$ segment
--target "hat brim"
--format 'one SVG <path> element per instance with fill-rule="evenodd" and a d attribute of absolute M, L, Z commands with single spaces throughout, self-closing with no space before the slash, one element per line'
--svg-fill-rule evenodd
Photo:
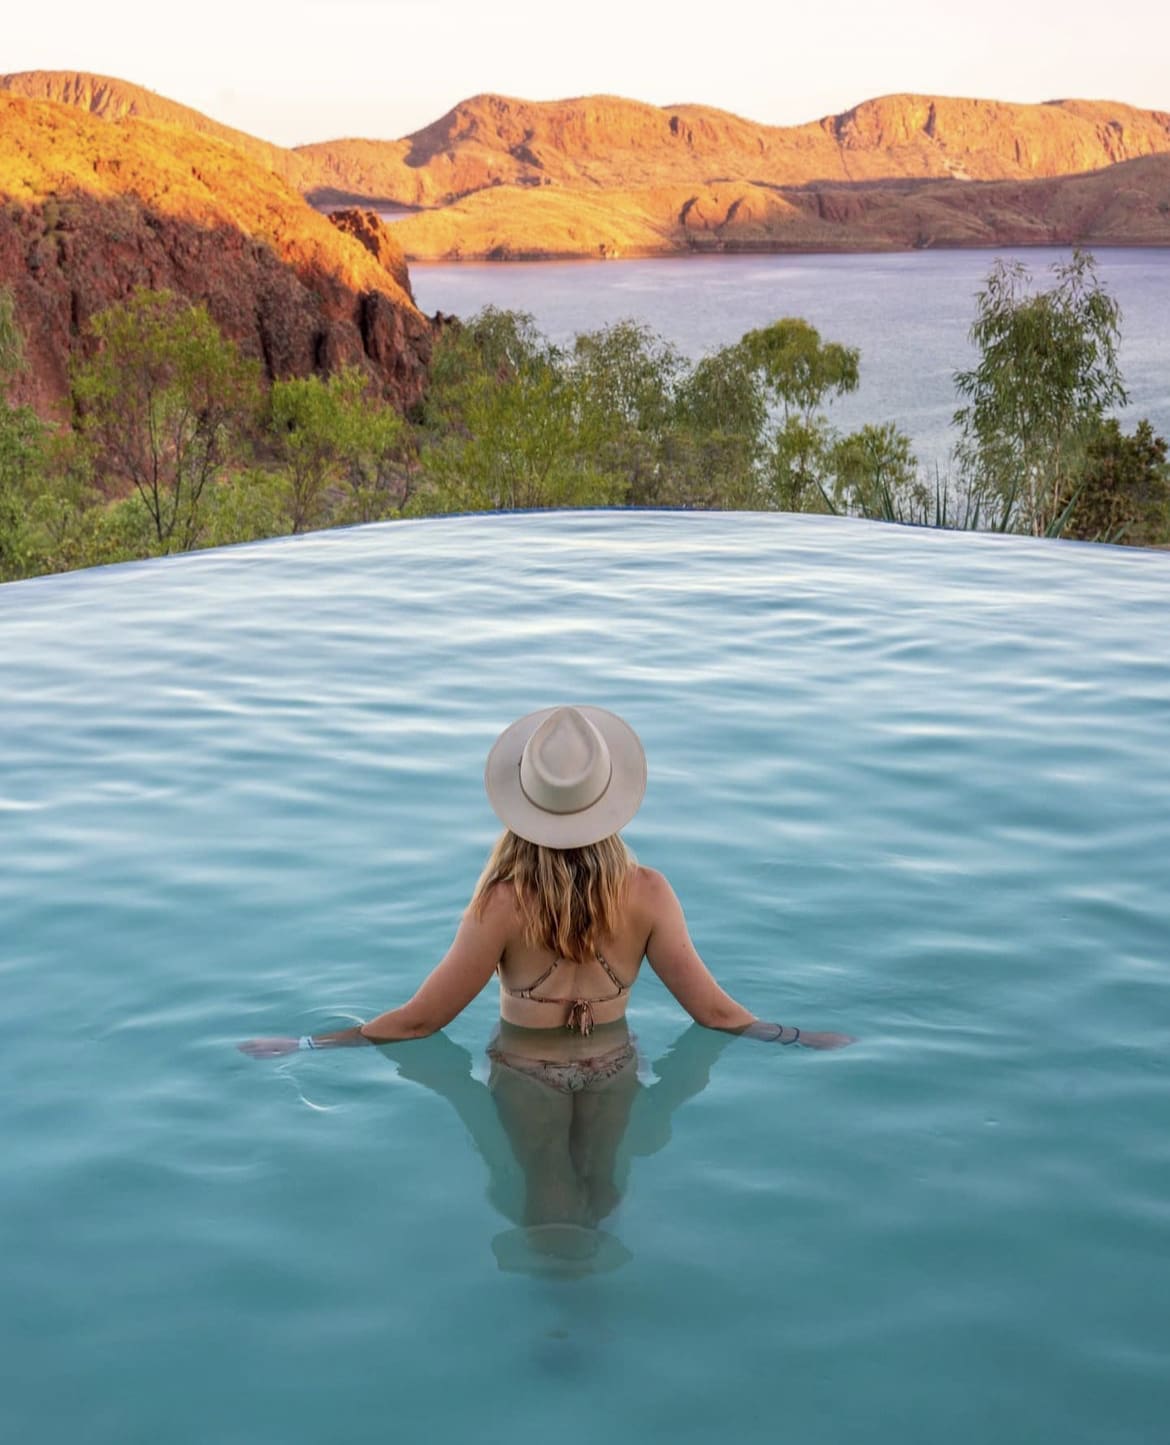
<path fill-rule="evenodd" d="M 520 765 L 525 745 L 539 726 L 557 708 L 548 708 L 526 715 L 505 729 L 491 749 L 485 767 L 485 788 L 492 808 L 503 823 L 518 836 L 536 844 L 557 849 L 584 847 L 617 833 L 637 813 L 645 793 L 647 775 L 645 753 L 637 733 L 617 715 L 597 707 L 577 706 L 577 710 L 597 728 L 607 744 L 611 762 L 611 778 L 601 798 L 587 808 L 568 814 L 552 813 L 537 806 L 524 794 L 520 780 Z"/>

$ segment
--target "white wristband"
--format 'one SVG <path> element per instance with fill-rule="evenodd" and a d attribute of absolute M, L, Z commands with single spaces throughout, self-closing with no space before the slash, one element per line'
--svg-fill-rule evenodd
<path fill-rule="evenodd" d="M 319 1046 L 315 1044 L 311 1036 L 305 1035 L 298 1040 L 298 1050 L 313 1050 L 318 1048 Z"/>

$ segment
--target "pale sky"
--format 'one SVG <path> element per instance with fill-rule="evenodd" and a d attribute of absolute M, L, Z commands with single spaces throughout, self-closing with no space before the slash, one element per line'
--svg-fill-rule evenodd
<path fill-rule="evenodd" d="M 1170 6 L 1158 0 L 1123 7 L 1090 0 L 969 0 L 962 8 L 945 0 L 838 0 L 834 3 L 734 0 L 588 0 L 568 5 L 549 0 L 216 0 L 164 7 L 138 0 L 60 0 L 46 9 L 28 3 L 7 6 L 0 63 L 4 70 L 86 70 L 130 80 L 263 138 L 287 145 L 357 135 L 391 139 L 421 128 L 470 95 L 491 91 L 537 100 L 607 92 L 657 104 L 703 102 L 770 124 L 799 124 L 873 97 L 902 90 L 1032 102 L 1065 97 L 1117 100 L 1170 112 Z"/>

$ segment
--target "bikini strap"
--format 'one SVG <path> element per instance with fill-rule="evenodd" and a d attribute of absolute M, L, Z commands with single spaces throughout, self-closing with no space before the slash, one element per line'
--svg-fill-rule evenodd
<path fill-rule="evenodd" d="M 542 985 L 552 974 L 561 962 L 557 959 L 535 980 L 524 988 L 518 989 L 505 989 L 511 996 L 524 999 L 530 998 L 534 990 Z"/>
<path fill-rule="evenodd" d="M 624 984 L 615 974 L 600 950 L 596 950 L 596 956 L 598 961 L 610 979 L 618 990 L 619 995 L 627 991 L 628 985 Z"/>
<path fill-rule="evenodd" d="M 534 991 L 547 981 L 564 960 L 558 958 L 536 979 L 522 989 L 505 989 L 509 996 L 541 1002 L 560 1002 L 560 1000 L 547 1000 L 533 999 Z M 629 987 L 618 978 L 600 951 L 596 950 L 596 958 L 617 990 L 615 997 L 622 996 Z M 577 1002 L 587 1002 L 581 999 Z M 599 1002 L 607 1000 L 595 1000 Z"/>

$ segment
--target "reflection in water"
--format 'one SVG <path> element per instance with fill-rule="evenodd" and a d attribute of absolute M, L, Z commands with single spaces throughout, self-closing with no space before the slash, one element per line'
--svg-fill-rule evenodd
<path fill-rule="evenodd" d="M 571 1277 L 618 1268 L 631 1257 L 622 1242 L 598 1226 L 615 1210 L 625 1191 L 631 1158 L 652 1156 L 669 1141 L 674 1110 L 706 1087 L 712 1065 L 734 1036 L 694 1025 L 690 1026 L 653 1067 L 655 1083 L 643 1085 L 632 1064 L 605 1079 L 596 1087 L 566 1093 L 494 1061 L 488 1086 L 474 1078 L 472 1054 L 441 1033 L 415 1043 L 380 1046 L 396 1063 L 401 1075 L 434 1091 L 450 1103 L 469 1133 L 488 1170 L 487 1198 L 515 1226 L 492 1240 L 500 1269 Z"/>

